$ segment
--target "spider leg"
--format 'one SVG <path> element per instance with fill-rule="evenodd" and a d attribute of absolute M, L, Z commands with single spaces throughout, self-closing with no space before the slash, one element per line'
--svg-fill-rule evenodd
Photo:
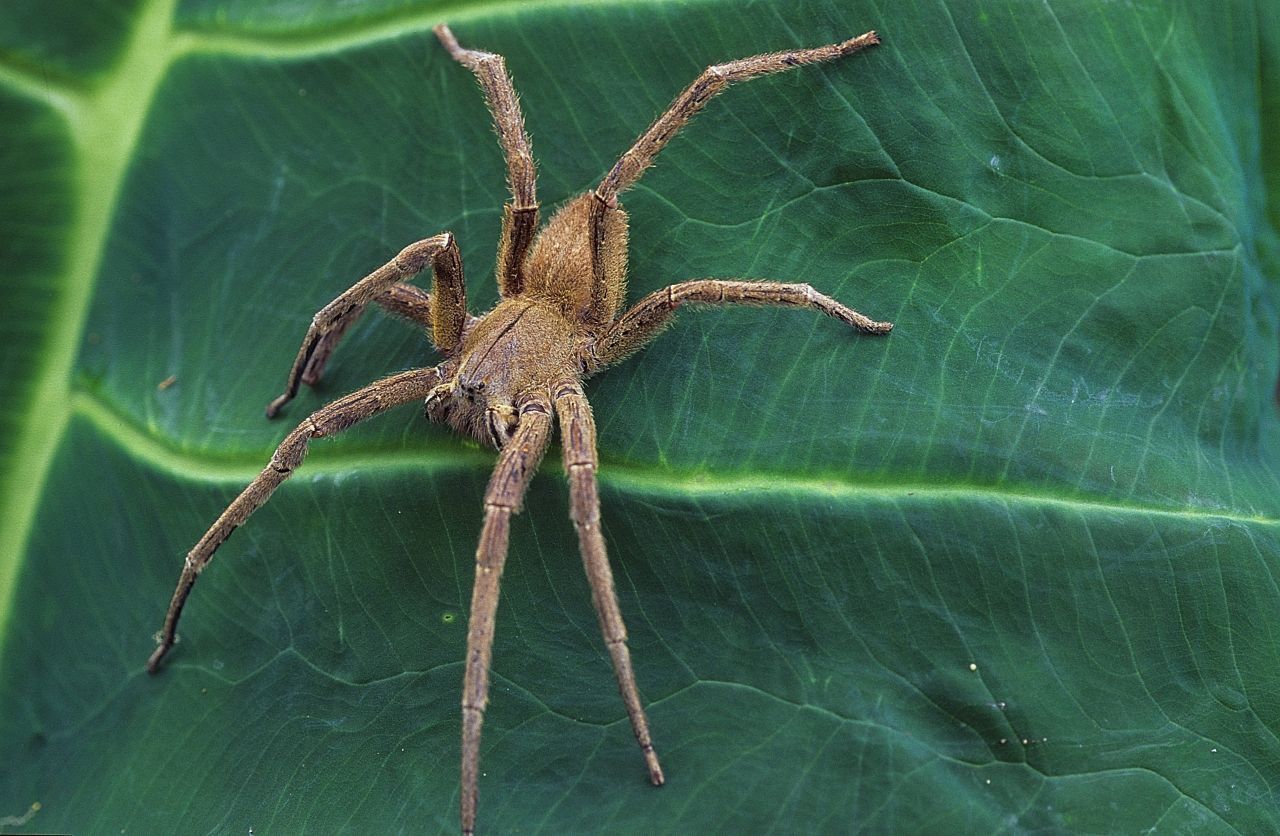
<path fill-rule="evenodd" d="M 622 156 L 597 188 L 596 193 L 601 202 L 608 203 L 635 182 L 672 137 L 717 94 L 732 83 L 787 70 L 806 64 L 823 62 L 848 55 L 880 42 L 876 33 L 872 31 L 840 43 L 813 48 L 757 55 L 708 67 L 694 82 L 676 97 L 666 112 L 659 116 Z"/>
<path fill-rule="evenodd" d="M 415 286 L 401 283 L 394 285 L 372 300 L 387 312 L 415 323 L 430 331 L 435 326 L 432 319 L 431 294 Z"/>
<path fill-rule="evenodd" d="M 615 321 L 590 350 L 594 354 L 588 358 L 589 366 L 598 369 L 618 361 L 643 348 L 668 324 L 676 309 L 685 304 L 729 304 L 807 307 L 837 319 L 865 333 L 886 334 L 893 328 L 892 323 L 875 321 L 817 291 L 807 284 L 733 280 L 712 280 L 708 279 L 678 283 L 648 295 Z"/>
<path fill-rule="evenodd" d="M 520 420 L 514 436 L 502 447 L 485 495 L 485 518 L 476 554 L 476 568 L 468 631 L 462 706 L 461 822 L 464 835 L 474 833 L 478 790 L 480 736 L 488 694 L 488 678 L 501 576 L 507 554 L 510 517 L 519 512 L 527 486 L 545 451 L 550 435 L 550 405 L 545 394 L 539 392 L 525 397 L 519 405 Z"/>
<path fill-rule="evenodd" d="M 498 263 L 499 290 L 504 299 L 520 295 L 524 286 L 524 258 L 538 227 L 539 205 L 536 198 L 536 168 L 518 99 L 501 55 L 462 47 L 447 25 L 441 24 L 434 28 L 435 34 L 451 56 L 475 75 L 483 90 L 507 162 L 509 185 L 513 199 L 504 208 Z"/>
<path fill-rule="evenodd" d="M 392 286 L 371 300 L 387 312 L 421 326 L 429 333 L 433 330 L 430 294 L 413 285 L 401 283 Z M 328 359 L 345 333 L 356 322 L 364 309 L 364 305 L 352 310 L 319 339 L 301 376 L 301 382 L 313 387 L 321 380 Z M 466 328 L 470 326 L 477 318 L 468 316 Z"/>
<path fill-rule="evenodd" d="M 434 272 L 434 293 L 430 298 L 430 306 L 433 342 L 442 353 L 448 353 L 457 347 L 468 321 L 462 263 L 455 239 L 451 233 L 445 232 L 409 245 L 390 261 L 359 281 L 315 314 L 288 375 L 285 392 L 267 406 L 266 415 L 273 418 L 296 394 L 307 370 L 322 371 L 324 363 L 337 341 L 370 302 L 378 301 L 387 291 L 431 264 Z M 320 358 L 313 366 L 313 358 L 321 350 Z M 326 341 L 325 336 L 337 334 Z"/>
<path fill-rule="evenodd" d="M 555 410 L 559 419 L 565 467 L 570 484 L 571 517 L 578 534 L 580 550 L 602 633 L 611 657 L 619 689 L 648 769 L 651 782 L 656 786 L 662 785 L 665 779 L 652 743 L 647 720 L 639 695 L 626 639 L 627 635 L 617 597 L 600 526 L 600 508 L 596 476 L 597 466 L 596 433 L 592 411 L 578 380 L 565 380 L 553 388 Z"/>
<path fill-rule="evenodd" d="M 607 295 L 604 258 L 600 254 L 605 241 L 605 218 L 607 211 L 617 205 L 617 195 L 633 185 L 658 154 L 683 126 L 705 106 L 708 101 L 732 83 L 787 70 L 806 64 L 823 62 L 848 55 L 880 42 L 877 33 L 871 31 L 840 43 L 813 48 L 758 55 L 708 67 L 687 87 L 618 160 L 596 189 L 589 228 L 593 273 L 593 295 L 590 322 L 603 322 L 602 306 Z"/>
<path fill-rule="evenodd" d="M 335 401 L 318 410 L 287 435 L 277 448 L 268 465 L 224 511 L 186 556 L 182 571 L 158 638 L 158 646 L 147 662 L 147 671 L 155 673 L 164 657 L 175 641 L 176 627 L 186 600 L 199 576 L 218 548 L 237 527 L 268 500 L 277 487 L 301 464 L 311 440 L 332 435 L 392 407 L 423 398 L 440 382 L 441 375 L 435 367 L 408 371 L 383 379 Z"/>

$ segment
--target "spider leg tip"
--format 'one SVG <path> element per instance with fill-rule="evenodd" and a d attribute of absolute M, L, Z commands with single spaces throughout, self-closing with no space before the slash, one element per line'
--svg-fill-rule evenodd
<path fill-rule="evenodd" d="M 865 48 L 881 44 L 881 38 L 876 30 L 872 30 L 852 38 L 839 45 L 843 54 L 849 54 Z"/>
<path fill-rule="evenodd" d="M 659 787 L 665 785 L 665 776 L 654 752 L 650 748 L 645 754 L 646 764 L 648 768 L 650 780 L 655 787 Z"/>

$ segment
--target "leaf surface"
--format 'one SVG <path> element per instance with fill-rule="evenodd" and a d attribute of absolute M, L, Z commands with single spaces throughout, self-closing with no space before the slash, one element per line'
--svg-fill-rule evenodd
<path fill-rule="evenodd" d="M 0 818 L 41 807 L 18 831 L 455 831 L 461 665 L 481 502 L 492 456 L 402 408 L 314 448 L 302 470 L 222 548 L 184 614 L 181 643 L 158 678 L 142 670 L 185 552 L 265 460 L 288 427 L 262 419 L 314 311 L 410 241 L 451 229 L 461 242 L 473 311 L 489 307 L 505 170 L 475 81 L 436 45 L 429 27 L 447 18 L 464 44 L 505 54 L 522 97 L 547 208 L 591 187 L 669 99 L 708 64 L 769 50 L 828 43 L 876 27 L 886 45 L 848 60 L 738 85 L 710 104 L 625 199 L 631 218 L 630 299 L 687 277 L 799 279 L 898 328 L 887 338 L 857 337 L 828 319 L 777 309 L 690 310 L 647 351 L 590 383 L 601 434 L 603 520 L 636 666 L 669 784 L 648 787 L 595 622 L 554 453 L 533 483 L 504 578 L 482 763 L 481 824 L 487 832 L 1266 832 L 1280 828 L 1280 612 L 1277 456 L 1279 17 L 1269 4 L 899 3 L 500 4 L 151 2 L 53 27 L 19 2 L 0 26 L 0 215 L 7 301 L 0 315 L 0 503 Z M 290 406 L 289 419 L 392 371 L 434 362 L 424 335 L 374 313 L 351 330 L 322 385 Z"/>

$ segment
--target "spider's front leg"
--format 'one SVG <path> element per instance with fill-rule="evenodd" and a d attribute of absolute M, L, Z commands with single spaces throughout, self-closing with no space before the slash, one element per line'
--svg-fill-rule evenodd
<path fill-rule="evenodd" d="M 431 311 L 431 297 L 429 293 L 405 282 L 392 286 L 371 300 L 385 311 L 414 323 L 430 332 L 433 326 Z M 301 382 L 309 386 L 316 386 L 322 379 L 327 361 L 341 339 L 364 311 L 363 305 L 352 311 L 318 340 L 301 375 Z"/>
<path fill-rule="evenodd" d="M 536 168 L 517 95 L 502 55 L 462 47 L 448 26 L 440 23 L 433 30 L 452 58 L 475 74 L 484 94 L 507 164 L 512 201 L 504 206 L 497 270 L 499 289 L 503 298 L 514 298 L 524 291 L 524 259 L 538 229 L 539 205 L 536 196 Z"/>
<path fill-rule="evenodd" d="M 235 529 L 268 500 L 277 487 L 286 480 L 301 463 L 311 440 L 332 435 L 394 406 L 425 398 L 440 382 L 441 374 L 435 367 L 408 371 L 384 379 L 335 401 L 314 413 L 286 436 L 278 447 L 267 466 L 224 511 L 186 556 L 183 568 L 158 638 L 158 646 L 147 662 L 148 672 L 154 673 L 175 641 L 176 627 L 186 601 L 198 577 L 219 547 Z"/>
<path fill-rule="evenodd" d="M 485 516 L 476 556 L 475 575 L 468 632 L 462 706 L 461 821 L 463 834 L 474 834 L 478 793 L 479 747 L 488 690 L 488 679 L 501 577 L 508 549 L 510 518 L 520 510 L 526 489 L 543 456 L 549 440 L 551 407 L 546 392 L 532 392 L 518 400 L 519 423 L 514 435 L 502 448 L 485 495 Z"/>
<path fill-rule="evenodd" d="M 284 392 L 266 407 L 267 417 L 275 417 L 283 406 L 295 397 L 304 378 L 317 379 L 324 363 L 337 341 L 369 304 L 387 299 L 390 307 L 410 313 L 426 308 L 430 312 L 432 339 L 438 349 L 447 354 L 457 347 L 468 321 L 462 263 L 453 233 L 445 232 L 409 245 L 387 263 L 359 281 L 315 314 L 289 373 Z M 430 262 L 434 273 L 434 292 L 424 306 L 421 297 L 411 291 L 389 292 L 406 279 L 422 271 Z"/>

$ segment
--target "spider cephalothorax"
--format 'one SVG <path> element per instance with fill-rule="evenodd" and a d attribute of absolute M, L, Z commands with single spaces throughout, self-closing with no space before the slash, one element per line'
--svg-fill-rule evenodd
<path fill-rule="evenodd" d="M 316 313 L 288 376 L 285 392 L 266 407 L 271 418 L 296 395 L 301 383 L 317 383 L 338 340 L 371 302 L 425 327 L 445 359 L 439 365 L 395 374 L 322 407 L 287 435 L 262 473 L 237 497 L 189 552 L 148 668 L 153 674 L 175 640 L 176 625 L 189 592 L 217 548 L 301 463 L 310 440 L 330 435 L 394 406 L 423 399 L 427 415 L 501 451 L 486 493 L 468 632 L 463 698 L 461 821 L 464 834 L 475 831 L 479 748 L 500 579 L 507 552 L 510 517 L 518 512 L 527 486 L 550 440 L 553 416 L 558 421 L 574 523 L 595 606 L 626 708 L 654 785 L 664 782 L 637 689 L 599 521 L 595 424 L 581 384 L 586 377 L 647 345 L 681 305 L 724 303 L 808 307 L 870 334 L 888 333 L 892 324 L 870 319 L 803 284 L 709 279 L 683 282 L 653 293 L 620 316 L 625 294 L 628 222 L 617 196 L 635 182 L 669 140 L 712 97 L 731 82 L 843 56 L 879 42 L 874 31 L 830 46 L 756 56 L 707 68 L 618 160 L 596 189 L 569 201 L 540 231 L 534 164 L 516 96 L 501 56 L 462 48 L 445 25 L 434 30 L 452 57 L 474 72 L 483 88 L 508 165 L 513 200 L 505 206 L 497 269 L 501 301 L 480 319 L 467 313 L 461 258 L 452 234 L 445 232 L 412 244 Z M 430 265 L 435 280 L 430 294 L 405 282 Z"/>

